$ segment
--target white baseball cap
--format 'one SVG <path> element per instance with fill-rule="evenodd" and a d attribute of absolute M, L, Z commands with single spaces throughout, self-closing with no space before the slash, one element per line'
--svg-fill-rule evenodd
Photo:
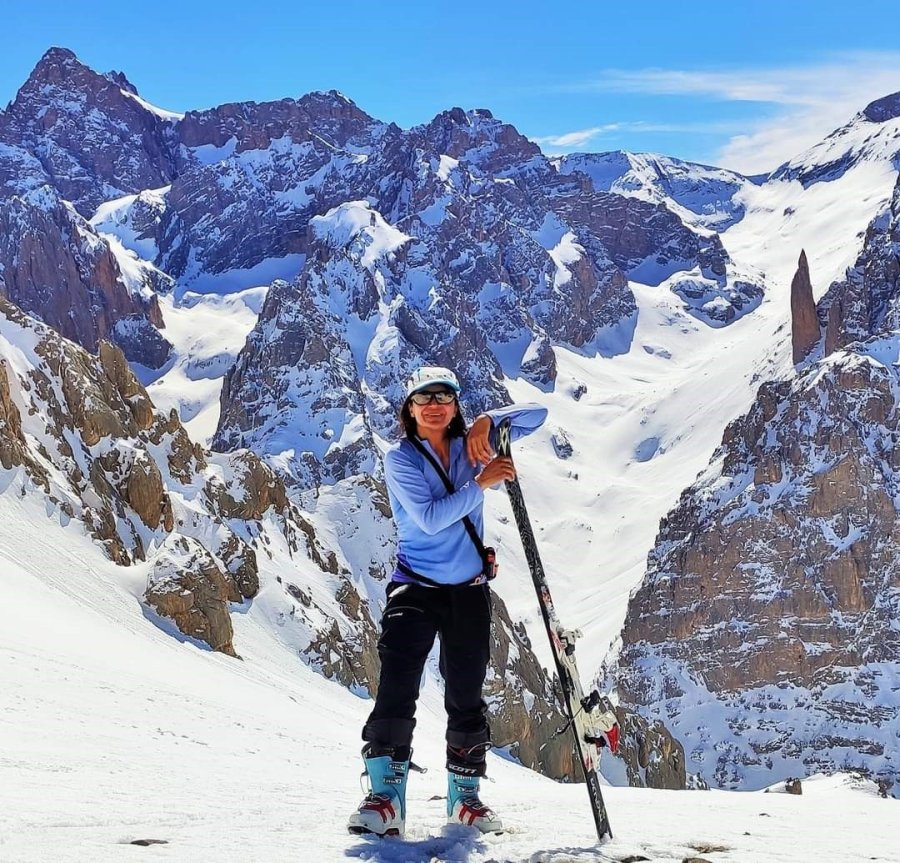
<path fill-rule="evenodd" d="M 460 393 L 460 385 L 454 372 L 444 367 L 423 366 L 415 370 L 407 381 L 406 392 L 407 398 L 417 392 L 429 386 L 436 385 L 444 385 L 450 388 L 456 393 Z"/>

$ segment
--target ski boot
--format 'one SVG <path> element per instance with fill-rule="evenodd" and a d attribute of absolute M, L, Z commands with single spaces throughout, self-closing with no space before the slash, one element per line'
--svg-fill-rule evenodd
<path fill-rule="evenodd" d="M 481 801 L 479 795 L 480 777 L 475 775 L 464 775 L 448 770 L 448 783 L 447 806 L 448 823 L 464 825 L 477 828 L 481 833 L 503 833 L 503 824 L 494 812 Z"/>
<path fill-rule="evenodd" d="M 410 761 L 408 755 L 404 761 L 396 757 L 397 753 L 389 749 L 378 749 L 370 744 L 363 748 L 363 757 L 370 790 L 356 811 L 349 817 L 348 828 L 350 833 L 402 837 L 405 831 L 406 785 Z"/>

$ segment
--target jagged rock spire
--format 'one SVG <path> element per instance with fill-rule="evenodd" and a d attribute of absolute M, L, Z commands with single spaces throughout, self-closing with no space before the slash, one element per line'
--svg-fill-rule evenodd
<path fill-rule="evenodd" d="M 801 362 L 809 353 L 818 341 L 820 337 L 819 325 L 814 301 L 807 258 L 803 249 L 798 262 L 798 268 L 791 282 L 791 313 L 793 360 L 795 364 Z"/>

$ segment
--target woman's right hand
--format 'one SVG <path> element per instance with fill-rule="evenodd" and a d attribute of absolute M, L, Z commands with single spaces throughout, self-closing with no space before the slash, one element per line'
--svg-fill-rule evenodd
<path fill-rule="evenodd" d="M 492 486 L 496 485 L 502 481 L 515 479 L 516 475 L 515 469 L 511 458 L 507 457 L 496 457 L 488 463 L 475 479 L 476 483 L 484 490 Z"/>

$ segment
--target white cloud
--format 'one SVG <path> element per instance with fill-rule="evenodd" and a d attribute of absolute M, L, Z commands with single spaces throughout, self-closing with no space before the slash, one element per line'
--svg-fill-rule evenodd
<path fill-rule="evenodd" d="M 723 70 L 675 70 L 671 69 L 605 70 L 593 79 L 559 88 L 572 92 L 620 92 L 692 97 L 724 102 L 755 102 L 766 107 L 767 117 L 745 123 L 745 128 L 736 130 L 733 123 L 721 124 L 728 139 L 721 147 L 715 160 L 717 164 L 750 174 L 770 171 L 819 141 L 864 108 L 870 101 L 900 90 L 900 52 L 858 52 L 831 55 L 825 60 L 814 65 L 773 68 L 735 68 Z M 681 131 L 675 127 L 647 124 L 640 131 Z M 710 131 L 717 124 L 699 124 Z"/>
<path fill-rule="evenodd" d="M 604 124 L 586 129 L 544 136 L 532 136 L 531 140 L 546 149 L 557 150 L 561 153 L 567 153 L 605 136 L 632 132 L 653 133 L 736 134 L 740 129 L 734 122 L 690 123 L 653 123 L 641 121 Z"/>
<path fill-rule="evenodd" d="M 671 95 L 687 95 L 704 96 L 725 101 L 749 101 L 788 105 L 824 105 L 839 101 L 857 101 L 860 93 L 886 95 L 900 88 L 900 52 L 857 52 L 833 55 L 827 60 L 814 65 L 767 68 L 744 67 L 725 70 L 678 70 L 656 69 L 632 70 L 605 70 L 596 79 L 566 88 L 582 91 L 593 90 Z"/>
<path fill-rule="evenodd" d="M 558 148 L 576 148 L 581 147 L 604 133 L 621 128 L 621 124 L 607 124 L 607 125 L 553 135 L 537 137 L 531 139 L 536 143 Z"/>

